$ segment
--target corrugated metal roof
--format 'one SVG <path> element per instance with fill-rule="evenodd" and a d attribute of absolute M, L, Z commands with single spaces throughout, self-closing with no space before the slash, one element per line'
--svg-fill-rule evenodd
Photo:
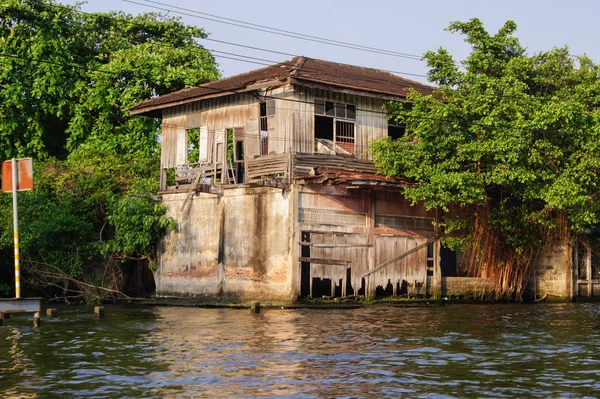
<path fill-rule="evenodd" d="M 147 112 L 197 100 L 207 97 L 222 95 L 245 91 L 251 86 L 257 87 L 262 83 L 271 85 L 279 80 L 282 84 L 293 78 L 300 83 L 312 83 L 372 94 L 376 94 L 396 98 L 404 98 L 412 88 L 424 94 L 431 94 L 435 88 L 380 70 L 344 64 L 298 56 L 290 60 L 245 73 L 165 95 L 151 99 L 131 107 L 131 114 L 143 114 Z"/>

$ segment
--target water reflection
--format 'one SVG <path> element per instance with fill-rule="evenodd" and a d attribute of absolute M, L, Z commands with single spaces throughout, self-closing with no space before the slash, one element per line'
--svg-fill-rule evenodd
<path fill-rule="evenodd" d="M 95 320 L 90 309 L 74 308 L 59 309 L 60 318 L 46 321 L 39 330 L 32 329 L 25 318 L 15 317 L 0 329 L 0 350 L 8 355 L 0 358 L 0 372 L 4 397 L 150 397 L 173 398 L 218 397 L 433 397 L 437 398 L 506 397 L 596 397 L 600 386 L 600 306 L 591 304 L 554 306 L 501 305 L 489 306 L 457 306 L 422 308 L 397 308 L 385 306 L 351 310 L 267 310 L 256 316 L 245 310 L 219 309 L 110 307 L 105 320 Z"/>

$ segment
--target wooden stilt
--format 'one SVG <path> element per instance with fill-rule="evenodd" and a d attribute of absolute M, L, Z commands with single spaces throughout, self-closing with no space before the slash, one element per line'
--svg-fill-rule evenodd
<path fill-rule="evenodd" d="M 101 306 L 98 306 L 94 308 L 94 312 L 97 318 L 104 318 L 105 314 L 105 308 Z"/>
<path fill-rule="evenodd" d="M 41 324 L 40 316 L 40 312 L 35 312 L 34 315 L 34 328 L 39 328 Z"/>

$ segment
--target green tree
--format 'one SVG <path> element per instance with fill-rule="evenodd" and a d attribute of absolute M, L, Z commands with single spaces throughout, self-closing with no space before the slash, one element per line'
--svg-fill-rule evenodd
<path fill-rule="evenodd" d="M 151 118 L 130 118 L 129 107 L 152 97 L 217 79 L 219 75 L 214 57 L 197 42 L 207 35 L 202 29 L 184 24 L 178 19 L 152 13 L 134 16 L 120 12 L 91 14 L 80 12 L 78 6 L 63 5 L 50 0 L 5 0 L 0 7 L 0 156 L 4 158 L 34 156 L 36 191 L 20 194 L 22 270 L 27 283 L 49 294 L 46 284 L 60 286 L 66 297 L 83 293 L 99 297 L 117 292 L 122 288 L 117 279 L 122 262 L 132 258 L 154 262 L 156 243 L 173 224 L 162 204 L 133 194 L 157 194 L 159 177 L 159 121 Z M 0 252 L 0 291 L 12 282 L 12 251 L 11 201 L 9 195 L 1 195 L 0 201 Z M 91 287 L 103 287 L 92 292 Z"/>
<path fill-rule="evenodd" d="M 83 14 L 76 6 L 61 5 L 51 0 L 7 0 L 0 7 L 0 141 L 0 155 L 4 158 L 15 156 L 32 156 L 39 160 L 51 157 L 65 158 L 83 142 L 92 141 L 99 150 L 123 153 L 152 155 L 156 150 L 157 121 L 149 118 L 129 118 L 129 106 L 149 98 L 219 78 L 214 57 L 196 41 L 207 35 L 202 29 L 186 25 L 178 19 L 151 13 L 134 16 L 120 12 Z"/>
<path fill-rule="evenodd" d="M 395 102 L 388 105 L 393 118 L 406 122 L 408 134 L 400 140 L 383 140 L 373 144 L 375 162 L 387 176 L 399 174 L 414 179 L 419 185 L 405 190 L 405 195 L 414 202 L 421 201 L 430 209 L 439 207 L 446 211 L 446 243 L 469 251 L 471 273 L 496 278 L 498 297 L 520 300 L 535 259 L 545 248 L 570 239 L 598 223 L 600 183 L 600 68 L 585 56 L 572 56 L 566 48 L 557 48 L 529 56 L 515 36 L 516 25 L 509 20 L 494 36 L 488 33 L 478 19 L 465 22 L 453 22 L 447 30 L 463 35 L 472 48 L 470 55 L 460 64 L 444 49 L 426 53 L 425 58 L 430 68 L 429 79 L 440 87 L 434 96 L 423 96 L 413 92 L 408 99 L 415 104 L 410 110 Z"/>

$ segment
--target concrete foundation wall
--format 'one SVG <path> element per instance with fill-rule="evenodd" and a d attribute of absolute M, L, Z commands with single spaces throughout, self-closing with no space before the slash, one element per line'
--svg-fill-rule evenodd
<path fill-rule="evenodd" d="M 571 297 L 574 295 L 572 288 L 572 260 L 570 247 L 566 245 L 560 245 L 548 250 L 547 250 L 538 258 L 532 276 L 530 277 L 528 289 L 538 297 L 548 294 L 554 296 Z"/>
<path fill-rule="evenodd" d="M 181 208 L 188 194 L 164 194 L 163 199 L 168 215 L 177 220 L 177 230 L 169 233 L 162 242 L 155 278 L 158 295 L 192 296 L 197 295 L 221 295 L 252 299 L 293 299 L 292 284 L 293 268 L 291 243 L 293 227 L 292 193 L 273 188 L 258 187 L 225 189 L 223 196 L 200 193 L 193 196 L 182 213 Z"/>
<path fill-rule="evenodd" d="M 492 279 L 475 277 L 442 277 L 442 295 L 465 294 L 471 294 L 475 296 L 490 292 L 493 285 Z"/>

